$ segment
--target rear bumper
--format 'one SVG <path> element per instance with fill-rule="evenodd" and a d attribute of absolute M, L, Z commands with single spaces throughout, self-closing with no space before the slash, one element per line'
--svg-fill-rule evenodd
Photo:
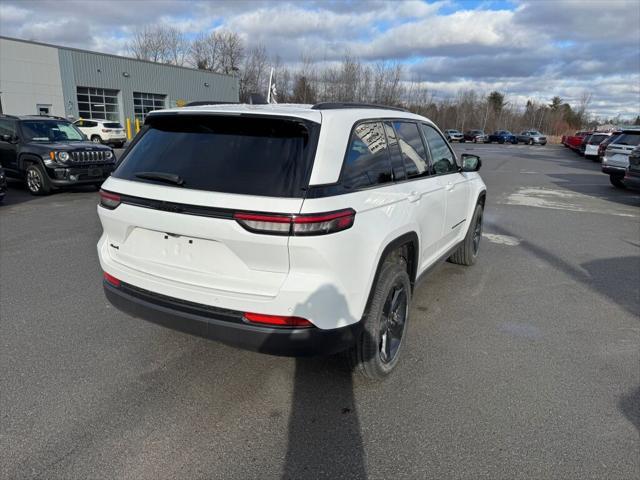
<path fill-rule="evenodd" d="M 611 175 L 615 175 L 623 177 L 624 176 L 626 172 L 626 168 L 624 167 L 620 167 L 608 165 L 603 164 L 601 168 L 603 173 Z"/>
<path fill-rule="evenodd" d="M 152 293 L 123 283 L 119 288 L 103 281 L 106 298 L 118 309 L 134 317 L 146 320 L 169 328 L 249 350 L 276 355 L 289 356 L 307 356 L 335 354 L 352 346 L 361 331 L 362 325 L 358 322 L 345 327 L 328 330 L 316 328 L 276 328 L 251 325 L 242 320 L 242 312 L 212 307 Z"/>
<path fill-rule="evenodd" d="M 113 137 L 103 137 L 103 142 L 109 144 L 119 143 L 123 143 L 127 141 L 126 137 L 122 136 L 115 136 Z"/>

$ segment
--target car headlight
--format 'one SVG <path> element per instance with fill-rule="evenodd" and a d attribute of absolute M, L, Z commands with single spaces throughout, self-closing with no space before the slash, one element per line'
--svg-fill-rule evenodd
<path fill-rule="evenodd" d="M 105 158 L 108 159 L 114 158 L 113 157 L 113 152 L 111 151 L 107 151 L 105 154 Z"/>
<path fill-rule="evenodd" d="M 63 162 L 65 162 L 69 160 L 70 156 L 68 152 L 64 151 L 60 152 L 57 152 L 57 159 Z"/>

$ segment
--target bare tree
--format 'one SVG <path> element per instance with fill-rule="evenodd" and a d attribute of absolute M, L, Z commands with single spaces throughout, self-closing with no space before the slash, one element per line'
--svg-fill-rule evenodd
<path fill-rule="evenodd" d="M 268 80 L 268 73 L 267 69 L 268 65 L 266 49 L 263 44 L 249 50 L 247 55 L 244 60 L 240 81 L 240 97 L 241 101 L 247 101 L 250 95 L 254 93 L 261 93 L 266 95 L 267 84 Z"/>
<path fill-rule="evenodd" d="M 219 61 L 217 71 L 220 73 L 231 74 L 239 69 L 244 53 L 244 46 L 241 38 L 237 33 L 228 31 L 221 31 L 216 33 L 218 37 L 219 49 Z"/>
<path fill-rule="evenodd" d="M 181 66 L 185 64 L 186 59 L 189 49 L 189 44 L 182 32 L 175 27 L 166 27 L 164 30 L 165 56 L 165 62 L 170 63 L 174 65 Z"/>
<path fill-rule="evenodd" d="M 146 26 L 136 31 L 128 45 L 128 49 L 133 56 L 138 59 L 158 62 L 162 62 L 166 58 L 167 48 L 166 42 L 165 27 L 158 25 Z"/>

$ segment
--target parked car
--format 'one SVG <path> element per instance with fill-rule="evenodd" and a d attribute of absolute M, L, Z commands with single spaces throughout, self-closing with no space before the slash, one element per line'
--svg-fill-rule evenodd
<path fill-rule="evenodd" d="M 488 136 L 488 143 L 496 142 L 501 144 L 508 143 L 517 144 L 517 137 L 510 132 L 506 130 L 498 130 Z"/>
<path fill-rule="evenodd" d="M 607 147 L 602 162 L 601 166 L 603 173 L 608 174 L 610 178 L 610 182 L 617 188 L 625 188 L 624 179 L 629 162 L 629 157 L 633 149 L 640 144 L 640 129 L 632 130 L 625 129 Z"/>
<path fill-rule="evenodd" d="M 122 148 L 126 142 L 126 136 L 124 128 L 119 122 L 95 119 L 81 119 L 74 122 L 74 125 L 80 129 L 92 142 L 112 145 L 116 148 Z"/>
<path fill-rule="evenodd" d="M 115 165 L 115 156 L 111 148 L 89 142 L 82 132 L 71 123 L 63 118 L 44 116 L 20 116 L 0 115 L 0 163 L 5 170 L 7 176 L 24 180 L 30 192 L 35 195 L 50 193 L 54 189 L 76 185 L 89 184 L 99 185 L 109 176 Z"/>
<path fill-rule="evenodd" d="M 528 130 L 522 132 L 517 137 L 517 143 L 523 143 L 531 145 L 537 144 L 542 145 L 546 145 L 547 141 L 546 136 L 536 130 Z"/>
<path fill-rule="evenodd" d="M 162 325 L 260 352 L 284 355 L 317 355 L 349 350 L 351 359 L 363 375 L 378 379 L 392 372 L 404 347 L 414 281 L 441 259 L 472 266 L 479 252 L 486 187 L 478 173 L 481 161 L 475 154 L 458 157 L 437 127 L 430 120 L 403 110 L 359 104 L 329 104 L 309 106 L 265 105 L 221 105 L 162 110 L 148 113 L 144 128 L 101 190 L 98 212 L 104 230 L 97 248 L 107 297 L 120 310 Z"/>
<path fill-rule="evenodd" d="M 598 150 L 601 143 L 611 136 L 611 133 L 603 132 L 594 132 L 594 133 L 584 138 L 587 140 L 584 143 L 584 153 L 585 158 L 594 160 L 594 161 L 598 159 Z"/>
<path fill-rule="evenodd" d="M 637 188 L 640 189 L 640 146 L 633 149 L 629 157 L 629 164 L 626 170 L 624 180 L 624 185 L 627 187 Z"/>
<path fill-rule="evenodd" d="M 567 136 L 563 136 L 562 142 L 565 146 L 574 150 L 578 150 L 583 141 L 585 137 L 593 133 L 589 131 L 576 131 L 575 135 Z"/>
<path fill-rule="evenodd" d="M 6 175 L 4 170 L 0 165 L 0 202 L 2 202 L 3 201 L 6 194 L 7 188 L 7 182 Z"/>
<path fill-rule="evenodd" d="M 466 141 L 470 141 L 475 143 L 482 142 L 486 142 L 487 140 L 487 135 L 481 130 L 468 130 L 468 131 L 464 133 L 464 140 Z"/>
<path fill-rule="evenodd" d="M 610 136 L 600 143 L 598 147 L 598 161 L 601 162 L 604 156 L 606 149 L 606 147 L 618 137 L 622 132 L 620 131 L 613 131 Z"/>
<path fill-rule="evenodd" d="M 463 135 L 460 131 L 453 129 L 448 129 L 444 131 L 447 141 L 451 142 L 456 141 L 460 143 L 464 143 L 465 139 Z"/>

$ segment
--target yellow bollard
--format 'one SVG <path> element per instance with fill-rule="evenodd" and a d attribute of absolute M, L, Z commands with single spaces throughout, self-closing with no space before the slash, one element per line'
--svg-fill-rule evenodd
<path fill-rule="evenodd" d="M 140 125 L 138 117 L 137 119 L 136 117 L 135 122 L 136 134 L 139 133 L 140 129 Z"/>
<path fill-rule="evenodd" d="M 127 139 L 130 140 L 132 139 L 131 130 L 131 125 L 130 118 L 126 118 L 126 123 Z"/>

